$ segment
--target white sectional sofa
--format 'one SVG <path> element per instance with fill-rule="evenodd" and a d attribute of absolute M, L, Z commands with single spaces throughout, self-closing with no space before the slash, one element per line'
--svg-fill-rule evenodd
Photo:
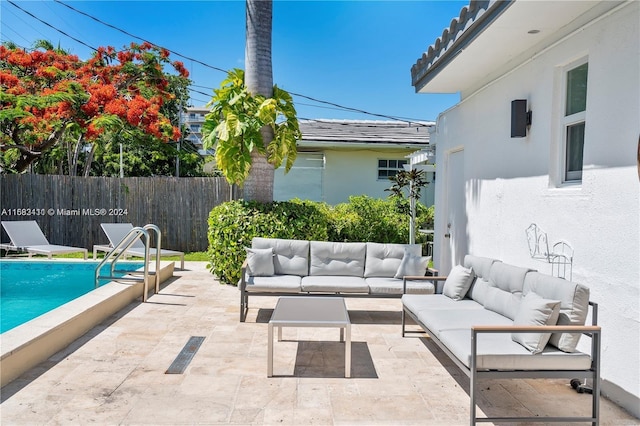
<path fill-rule="evenodd" d="M 401 297 L 403 293 L 420 294 L 435 293 L 434 283 L 426 281 L 404 282 L 404 276 L 425 276 L 430 257 L 422 256 L 422 248 L 420 244 L 387 244 L 367 242 L 332 242 L 263 238 L 253 238 L 252 247 L 247 249 L 247 258 L 243 264 L 239 288 L 241 293 L 240 304 L 240 321 L 244 321 L 248 307 L 249 296 L 300 295 L 337 295 L 345 297 Z"/>
<path fill-rule="evenodd" d="M 463 264 L 452 269 L 448 277 L 439 277 L 436 294 L 425 295 L 403 294 L 402 336 L 406 334 L 406 316 L 412 318 L 449 357 L 470 377 L 470 423 L 483 422 L 589 422 L 596 425 L 599 420 L 600 377 L 599 373 L 600 329 L 597 325 L 597 305 L 589 300 L 589 289 L 579 284 L 539 273 L 533 270 L 506 264 L 494 259 L 466 255 Z M 478 380 L 484 378 L 569 378 L 590 379 L 592 383 L 592 412 L 590 417 L 477 417 Z M 591 338 L 590 350 L 583 352 L 577 349 L 578 341 L 584 333 Z M 584 326 L 590 314 L 591 325 Z"/>

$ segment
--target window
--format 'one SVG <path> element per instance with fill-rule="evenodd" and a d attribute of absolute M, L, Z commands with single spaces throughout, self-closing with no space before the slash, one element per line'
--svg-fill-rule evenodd
<path fill-rule="evenodd" d="M 397 160 L 379 159 L 378 162 L 378 179 L 388 179 L 388 178 L 396 175 L 399 171 L 404 170 L 403 166 L 408 164 L 408 160 Z"/>
<path fill-rule="evenodd" d="M 585 125 L 587 90 L 588 62 L 582 64 L 567 71 L 566 76 L 566 92 L 563 122 L 564 152 L 564 182 L 579 182 L 582 180 L 583 160 L 583 155 L 585 136 Z"/>

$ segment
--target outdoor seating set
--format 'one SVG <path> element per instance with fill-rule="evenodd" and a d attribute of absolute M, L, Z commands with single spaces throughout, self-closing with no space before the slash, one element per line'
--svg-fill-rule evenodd
<path fill-rule="evenodd" d="M 588 422 L 596 425 L 599 420 L 600 374 L 600 328 L 597 324 L 597 305 L 589 300 L 590 292 L 585 286 L 526 268 L 510 265 L 495 259 L 466 255 L 463 265 L 455 266 L 447 277 L 426 276 L 428 257 L 421 256 L 421 246 L 415 245 L 366 243 L 344 243 L 255 238 L 242 267 L 240 313 L 240 320 L 245 321 L 249 296 L 288 296 L 279 300 L 269 327 L 268 376 L 273 372 L 273 326 L 277 327 L 280 336 L 282 326 L 339 327 L 347 332 L 346 346 L 350 344 L 350 323 L 340 312 L 344 299 L 333 305 L 334 313 L 320 314 L 320 303 L 325 304 L 328 297 L 400 297 L 402 302 L 402 334 L 425 331 L 430 338 L 470 379 L 470 422 Z M 589 378 L 593 387 L 579 386 L 592 393 L 591 416 L 565 417 L 478 417 L 476 411 L 479 400 L 479 379 L 518 379 L 522 378 L 565 378 L 577 383 Z M 578 343 L 583 334 L 591 338 L 589 349 L 578 349 Z M 407 330 L 407 317 L 411 318 L 422 330 Z M 345 347 L 345 360 L 350 361 L 350 352 Z M 349 363 L 345 367 L 345 376 L 349 377 Z M 318 306 L 314 308 L 313 299 L 318 300 Z M 591 325 L 585 325 L 590 314 Z M 301 300 L 296 306 L 292 299 Z"/>
<path fill-rule="evenodd" d="M 3 221 L 2 225 L 10 239 L 10 243 L 0 243 L 0 249 L 7 251 L 26 252 L 30 258 L 35 255 L 46 255 L 50 260 L 53 255 L 82 252 L 87 260 L 87 249 L 85 248 L 50 244 L 35 220 L 29 221 Z M 134 227 L 131 223 L 102 223 L 101 227 L 109 241 L 109 245 L 93 245 L 93 259 L 96 259 L 97 251 L 109 252 L 121 242 Z M 143 242 L 138 239 L 126 250 L 126 256 L 145 257 L 145 248 Z M 184 269 L 184 253 L 180 251 L 161 249 L 161 256 L 181 256 L 181 269 Z M 150 256 L 155 257 L 156 249 L 150 248 Z"/>
<path fill-rule="evenodd" d="M 334 242 L 312 241 L 266 238 L 253 238 L 252 247 L 247 249 L 247 258 L 243 264 L 239 288 L 241 293 L 240 302 L 240 321 L 244 321 L 249 307 L 249 296 L 323 295 L 327 296 L 358 297 L 399 298 L 405 293 L 434 293 L 435 288 L 432 282 L 407 282 L 403 280 L 404 276 L 425 275 L 430 257 L 422 256 L 422 246 L 418 244 L 391 244 L 355 242 Z"/>

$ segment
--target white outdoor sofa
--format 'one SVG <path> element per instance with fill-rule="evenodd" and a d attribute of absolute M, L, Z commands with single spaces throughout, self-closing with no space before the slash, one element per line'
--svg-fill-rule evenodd
<path fill-rule="evenodd" d="M 448 277 L 438 277 L 436 294 L 425 295 L 403 294 L 402 336 L 406 334 L 406 316 L 412 318 L 470 379 L 470 423 L 483 422 L 589 422 L 596 425 L 599 421 L 600 370 L 600 328 L 597 324 L 597 305 L 589 300 L 589 289 L 582 285 L 540 273 L 530 269 L 509 265 L 494 259 L 466 255 L 463 265 L 454 267 Z M 478 381 L 485 378 L 496 379 L 529 378 L 546 378 L 589 379 L 592 383 L 592 412 L 590 417 L 476 417 L 479 385 Z M 588 335 L 591 340 L 590 349 L 583 351 L 576 349 L 581 335 Z M 408 277 L 406 281 L 421 280 L 425 277 Z M 591 325 L 585 326 L 589 313 L 589 305 Z"/>
<path fill-rule="evenodd" d="M 434 293 L 435 287 L 433 283 L 426 281 L 404 283 L 403 276 L 425 276 L 430 257 L 422 256 L 422 246 L 418 244 L 389 244 L 366 242 L 332 242 L 263 238 L 253 238 L 252 247 L 247 249 L 247 258 L 243 264 L 239 285 L 240 293 L 240 321 L 244 322 L 249 305 L 249 296 L 278 296 L 313 295 L 351 297 L 400 298 L 403 293 L 422 294 Z"/>

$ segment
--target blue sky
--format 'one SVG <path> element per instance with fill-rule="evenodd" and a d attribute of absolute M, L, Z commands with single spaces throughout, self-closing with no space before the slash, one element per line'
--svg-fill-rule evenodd
<path fill-rule="evenodd" d="M 283 1 L 275 0 L 273 12 L 273 63 L 274 83 L 286 90 L 320 100 L 383 115 L 435 121 L 439 113 L 455 104 L 459 98 L 458 94 L 416 94 L 411 84 L 410 68 L 468 3 L 463 1 Z M 123 30 L 188 57 L 222 69 L 244 68 L 245 20 L 244 1 L 62 1 L 66 4 Z M 38 18 L 93 47 L 112 45 L 116 49 L 138 40 L 99 23 L 52 0 L 25 1 L 10 0 Z M 5 0 L 0 0 L 1 41 L 11 40 L 21 46 L 31 46 L 36 39 L 47 39 L 84 58 L 91 56 L 90 49 L 38 21 Z M 213 88 L 218 86 L 225 74 L 172 54 L 172 59 L 183 60 L 193 81 L 192 104 L 201 107 L 209 100 Z M 299 97 L 294 97 L 299 118 L 385 119 L 377 116 L 350 112 Z"/>

